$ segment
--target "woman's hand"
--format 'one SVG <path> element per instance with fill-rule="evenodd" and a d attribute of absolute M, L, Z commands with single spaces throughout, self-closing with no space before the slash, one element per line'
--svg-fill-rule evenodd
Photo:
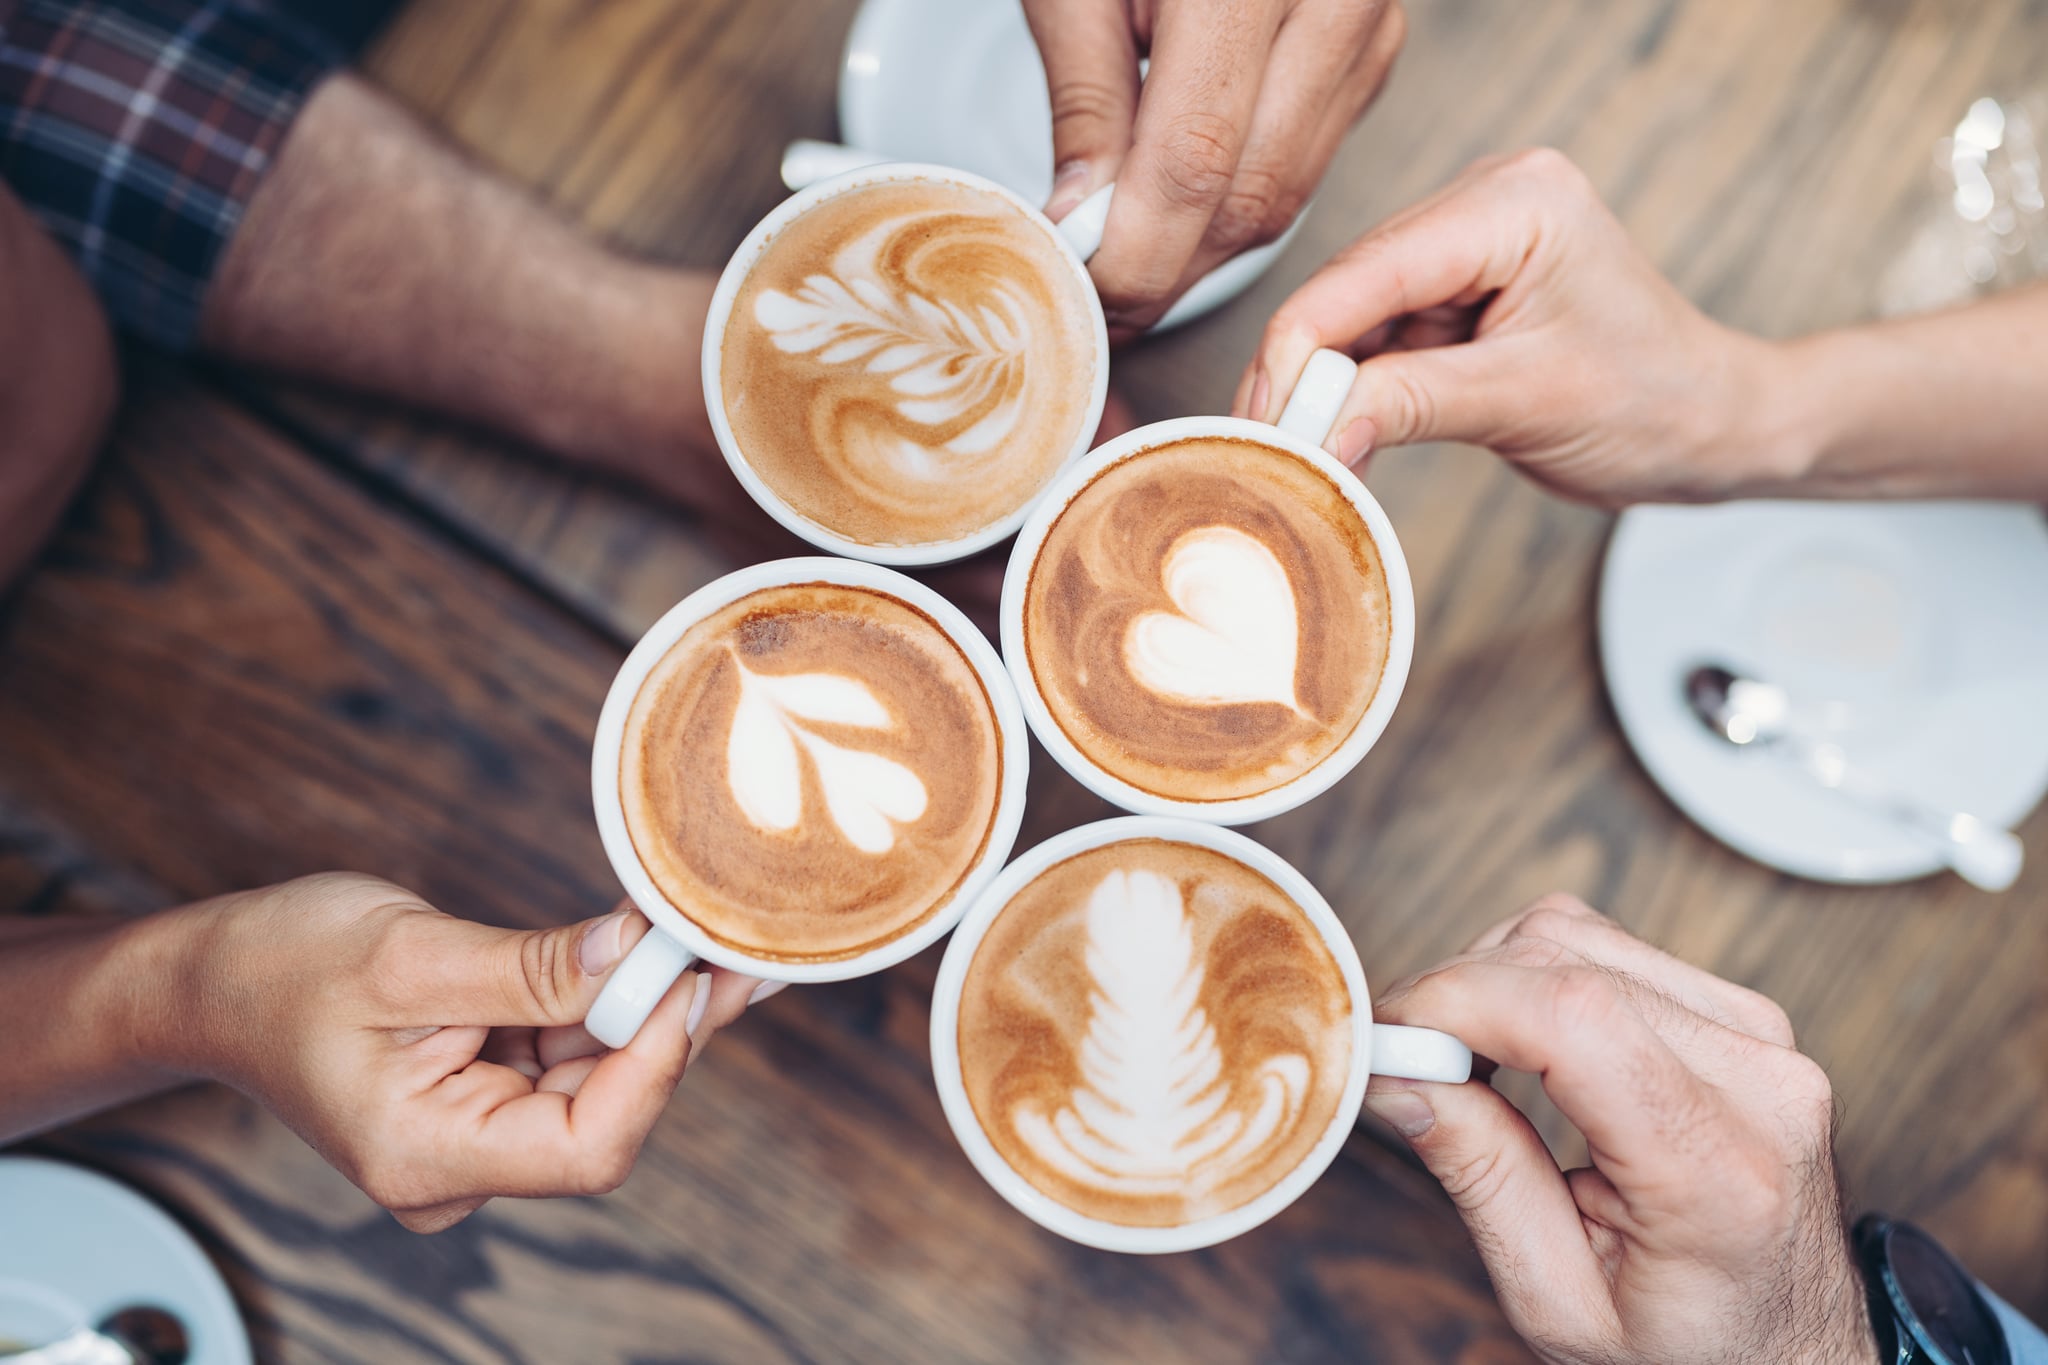
<path fill-rule="evenodd" d="M 1280 307 L 1239 387 L 1234 413 L 1271 422 L 1316 348 L 1346 350 L 1364 362 L 1328 443 L 1332 453 L 1353 464 L 1377 448 L 1437 439 L 1488 446 L 1554 493 L 1600 505 L 1717 498 L 1782 487 L 1801 473 L 1804 450 L 1791 429 L 1782 349 L 1724 327 L 1701 314 L 1640 253 L 1581 172 L 1558 152 L 1539 150 L 1479 162 L 1434 196 L 1372 230 L 1334 258 Z"/>
<path fill-rule="evenodd" d="M 530 1197 L 607 1192 L 621 1184 L 686 1068 L 717 1030 L 737 1018 L 763 983 L 714 968 L 684 973 L 627 1048 L 607 1053 L 580 1025 L 609 971 L 647 928 L 629 907 L 588 922 L 532 932 L 498 929 L 447 916 L 391 883 L 357 874 L 323 874 L 190 907 L 153 924 L 163 976 L 176 983 L 144 1030 L 166 1040 L 164 1060 L 175 1068 L 228 1082 L 260 1099 L 344 1174 L 414 1231 L 436 1231 L 458 1222 L 495 1195 Z"/>
<path fill-rule="evenodd" d="M 1471 1230 L 1510 1322 L 1546 1360 L 1584 1365 L 1723 1365 L 1760 1361 L 1859 1365 L 1877 1358 L 1860 1279 L 1849 1254 L 1833 1160 L 1834 1099 L 1826 1074 L 1797 1050 L 1786 1014 L 1768 999 L 1661 953 L 1570 897 L 1548 897 L 1481 936 L 1463 956 L 1394 988 L 1375 1008 L 1381 1020 L 1447 1029 L 1501 1065 L 1541 1075 L 1545 1091 L 1588 1140 L 1592 1166 L 1561 1172 L 1530 1122 L 1487 1084 L 1447 1085 L 1373 1079 L 1367 1106 L 1393 1126 L 1444 1184 Z"/>

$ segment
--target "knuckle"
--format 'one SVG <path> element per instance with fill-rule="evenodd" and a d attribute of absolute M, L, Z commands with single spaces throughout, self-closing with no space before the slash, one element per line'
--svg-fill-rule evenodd
<path fill-rule="evenodd" d="M 1396 419 L 1388 439 L 1398 439 L 1408 434 L 1436 430 L 1436 400 L 1417 376 L 1404 367 L 1394 366 L 1384 377 L 1382 391 L 1387 407 Z"/>
<path fill-rule="evenodd" d="M 1538 933 L 1524 934 L 1518 930 L 1501 944 L 1496 953 L 1497 959 L 1507 965 L 1528 968 L 1547 969 L 1578 961 L 1577 955 L 1552 936 Z"/>
<path fill-rule="evenodd" d="M 1513 936 L 1531 936 L 1561 941 L 1586 925 L 1589 919 L 1596 918 L 1590 908 L 1574 897 L 1559 892 L 1540 898 L 1524 913 L 1511 932 Z"/>
<path fill-rule="evenodd" d="M 1458 1207 L 1469 1211 L 1487 1205 L 1501 1192 L 1506 1180 L 1508 1168 L 1501 1150 L 1490 1146 L 1445 1164 L 1435 1172 L 1446 1192 Z"/>
<path fill-rule="evenodd" d="M 566 1003 L 559 988 L 560 974 L 567 949 L 567 935 L 549 931 L 530 934 L 521 943 L 518 957 L 520 981 L 514 985 L 524 990 L 540 1014 L 550 1018 L 557 1017 Z"/>
<path fill-rule="evenodd" d="M 1549 1009 L 1551 1026 L 1560 1037 L 1580 1037 L 1605 1031 L 1625 1003 L 1619 987 L 1608 973 L 1589 967 L 1573 967 L 1560 970 L 1551 979 Z"/>
<path fill-rule="evenodd" d="M 1304 196 L 1288 184 L 1277 171 L 1264 167 L 1240 167 L 1211 220 L 1211 238 L 1228 249 L 1236 249 L 1273 240 L 1283 233 L 1301 207 Z"/>
<path fill-rule="evenodd" d="M 1169 124 L 1159 144 L 1158 163 L 1162 187 L 1168 197 L 1183 207 L 1205 207 L 1218 203 L 1229 190 L 1236 171 L 1239 138 L 1229 120 L 1202 110 L 1181 114 Z"/>
<path fill-rule="evenodd" d="M 1503 166 L 1504 173 L 1535 187 L 1541 193 L 1577 200 L 1598 198 L 1589 179 L 1581 168 L 1563 152 L 1551 146 L 1539 146 L 1521 150 L 1509 156 Z"/>
<path fill-rule="evenodd" d="M 578 1193 L 589 1196 L 599 1196 L 612 1193 L 622 1186 L 630 1175 L 637 1155 L 637 1149 L 633 1144 L 621 1141 L 605 1144 L 583 1161 L 577 1170 L 574 1185 Z"/>
<path fill-rule="evenodd" d="M 1820 1065 L 1802 1054 L 1790 1053 L 1785 1055 L 1775 1079 L 1775 1088 L 1802 1128 L 1819 1128 L 1822 1138 L 1832 1134 L 1835 1098 L 1831 1081 Z"/>
<path fill-rule="evenodd" d="M 1129 110 L 1128 96 L 1124 92 L 1103 82 L 1082 78 L 1071 78 L 1052 84 L 1049 89 L 1052 122 L 1056 138 L 1064 146 L 1071 137 L 1090 133 L 1127 117 Z"/>
<path fill-rule="evenodd" d="M 1796 1038 L 1795 1029 L 1788 1013 L 1773 999 L 1753 990 L 1738 987 L 1738 999 L 1744 1003 L 1745 1016 L 1754 1032 L 1763 1040 L 1788 1048 L 1795 1046 Z"/>

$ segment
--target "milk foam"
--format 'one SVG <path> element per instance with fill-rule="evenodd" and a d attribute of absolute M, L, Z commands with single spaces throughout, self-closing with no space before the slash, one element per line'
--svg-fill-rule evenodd
<path fill-rule="evenodd" d="M 929 794 L 914 771 L 882 755 L 833 743 L 800 724 L 801 720 L 864 729 L 894 729 L 895 720 L 867 686 L 855 679 L 825 672 L 778 676 L 755 673 L 734 659 L 741 686 L 726 745 L 727 780 L 736 805 L 758 829 L 785 832 L 797 828 L 804 815 L 804 776 L 799 747 L 809 756 L 830 817 L 846 841 L 865 854 L 887 854 L 897 842 L 897 825 L 913 822 L 925 813 Z"/>
<path fill-rule="evenodd" d="M 1216 1031 L 1200 1004 L 1204 978 L 1180 888 L 1156 871 L 1113 871 L 1097 885 L 1087 905 L 1085 962 L 1091 983 L 1089 1023 L 1079 1053 L 1081 1082 L 1054 1113 L 1021 1105 L 1011 1118 L 1016 1135 L 1037 1159 L 1074 1182 L 1114 1195 L 1139 1196 L 1196 1192 L 1234 1172 L 1299 1117 L 1309 1086 L 1311 1062 L 1297 1053 L 1265 1058 L 1254 1075 L 1238 1082 L 1257 1091 L 1248 1104 L 1225 1080 Z"/>
<path fill-rule="evenodd" d="M 1140 685 L 1182 703 L 1215 705 L 1273 702 L 1298 711 L 1295 677 L 1300 626 L 1296 596 L 1284 566 L 1265 544 L 1236 528 L 1212 525 L 1184 533 L 1171 547 L 1161 569 L 1162 583 L 1178 612 L 1149 612 L 1134 618 L 1126 635 L 1125 666 Z"/>

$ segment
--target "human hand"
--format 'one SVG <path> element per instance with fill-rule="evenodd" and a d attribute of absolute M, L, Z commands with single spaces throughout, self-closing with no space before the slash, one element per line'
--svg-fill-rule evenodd
<path fill-rule="evenodd" d="M 1715 499 L 1780 487 L 1797 478 L 1798 444 L 1772 424 L 1787 407 L 1776 400 L 1777 347 L 1714 323 L 1679 294 L 1637 249 L 1581 172 L 1559 153 L 1542 149 L 1478 162 L 1433 197 L 1396 215 L 1343 250 L 1280 307 L 1239 387 L 1233 413 L 1271 421 L 1316 347 L 1344 349 L 1363 361 L 1327 447 L 1353 464 L 1376 448 L 1436 439 L 1488 446 L 1554 493 L 1598 505 Z"/>
<path fill-rule="evenodd" d="M 1383 84 L 1406 32 L 1400 0 L 1023 0 L 1046 67 L 1053 122 L 1055 185 L 1046 212 L 1057 221 L 1095 190 L 1115 180 L 1118 188 L 1100 249 L 1090 264 L 1116 341 L 1148 328 L 1192 282 L 1235 253 L 1280 236 L 1308 201 L 1343 137 Z M 1152 62 L 1141 93 L 1138 62 L 1147 53 Z"/>
<path fill-rule="evenodd" d="M 647 928 L 629 907 L 595 920 L 528 933 L 495 928 L 441 914 L 390 882 L 355 874 L 322 874 L 201 904 L 162 920 L 178 937 L 177 987 L 152 1026 L 173 1066 L 235 1085 L 261 1100 L 333 1165 L 413 1231 L 434 1232 L 455 1224 L 495 1195 L 534 1197 L 607 1192 L 621 1184 L 683 1073 L 716 1031 L 740 1016 L 761 982 L 714 968 L 684 973 L 627 1048 L 607 1053 L 580 1025 L 609 971 Z"/>
<path fill-rule="evenodd" d="M 1399 1132 L 1446 1187 L 1469 1227 L 1511 1323 L 1546 1360 L 1587 1365 L 1733 1365 L 1737 1362 L 1865 1363 L 1877 1358 L 1860 1279 L 1850 1257 L 1832 1156 L 1833 1096 L 1825 1073 L 1796 1049 L 1787 1016 L 1770 1000 L 1661 953 L 1570 897 L 1549 896 L 1487 932 L 1457 959 L 1395 987 L 1375 1008 L 1380 1020 L 1447 1029 L 1501 1065 L 1541 1075 L 1546 1092 L 1587 1138 L 1593 1166 L 1561 1173 L 1531 1123 L 1489 1086 L 1372 1080 L 1367 1106 Z"/>

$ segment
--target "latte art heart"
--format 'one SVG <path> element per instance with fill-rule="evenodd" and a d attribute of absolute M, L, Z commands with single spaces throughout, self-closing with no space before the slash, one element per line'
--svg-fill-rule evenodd
<path fill-rule="evenodd" d="M 1027 572 L 1020 623 L 1031 680 L 1052 719 L 1084 759 L 1107 775 L 1148 794 L 1185 802 L 1228 802 L 1272 792 L 1326 761 L 1345 744 L 1371 706 L 1390 655 L 1392 622 L 1386 572 L 1371 534 L 1346 492 L 1308 460 L 1250 438 L 1201 436 L 1145 447 L 1108 465 L 1071 497 L 1049 526 Z"/>
<path fill-rule="evenodd" d="M 805 784 L 799 745 L 809 758 L 831 819 L 849 843 L 866 854 L 886 854 L 897 842 L 896 824 L 915 821 L 927 809 L 927 788 L 912 770 L 882 755 L 831 742 L 799 722 L 806 720 L 840 726 L 887 730 L 896 724 L 882 703 L 858 680 L 828 673 L 777 676 L 756 674 L 735 660 L 741 686 L 727 745 L 727 776 L 736 804 L 759 828 L 781 832 L 797 828 L 804 815 Z"/>
<path fill-rule="evenodd" d="M 1148 612 L 1134 619 L 1127 635 L 1124 656 L 1127 669 L 1142 685 L 1166 697 L 1193 704 L 1276 703 L 1296 710 L 1295 677 L 1299 625 L 1296 599 L 1284 567 L 1264 544 L 1234 527 L 1212 526 L 1186 532 L 1170 548 L 1162 569 L 1163 584 L 1178 613 Z"/>

